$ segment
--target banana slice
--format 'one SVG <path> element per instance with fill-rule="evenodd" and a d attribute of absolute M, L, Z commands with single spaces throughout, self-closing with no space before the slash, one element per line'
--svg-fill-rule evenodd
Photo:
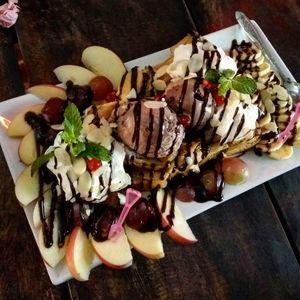
<path fill-rule="evenodd" d="M 266 76 L 269 73 L 271 69 L 270 70 L 270 65 L 267 63 L 266 62 L 262 63 L 259 67 L 259 76 L 262 77 Z"/>
<path fill-rule="evenodd" d="M 270 153 L 269 156 L 271 158 L 276 160 L 280 160 L 289 159 L 293 154 L 293 146 L 287 145 L 282 145 L 282 147 L 277 150 Z"/>

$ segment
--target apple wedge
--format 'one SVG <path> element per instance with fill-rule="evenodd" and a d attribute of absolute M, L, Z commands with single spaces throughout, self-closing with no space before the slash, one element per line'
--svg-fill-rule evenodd
<path fill-rule="evenodd" d="M 82 85 L 86 85 L 97 75 L 85 68 L 77 65 L 63 65 L 54 69 L 54 72 L 57 78 L 60 82 L 65 83 L 69 80 L 70 80 L 75 84 Z"/>
<path fill-rule="evenodd" d="M 7 130 L 7 134 L 11 137 L 20 137 L 25 136 L 28 132 L 32 130 L 32 128 L 27 123 L 24 118 L 26 113 L 30 111 L 31 111 L 37 114 L 41 113 L 42 109 L 44 106 L 44 104 L 38 104 L 30 107 L 19 113 L 14 117 Z"/>
<path fill-rule="evenodd" d="M 81 60 L 84 65 L 95 74 L 104 76 L 108 78 L 113 84 L 114 89 L 117 90 L 121 81 L 122 77 L 126 71 L 126 69 L 121 59 L 112 51 L 106 48 L 99 46 L 90 46 L 83 51 Z"/>
<path fill-rule="evenodd" d="M 157 193 L 157 205 L 159 210 L 161 214 L 162 225 L 171 228 L 167 232 L 168 236 L 179 243 L 184 244 L 191 244 L 197 242 L 197 240 L 192 231 L 181 211 L 175 202 L 173 203 L 175 200 L 171 195 L 161 188 Z M 170 215 L 175 216 L 169 222 L 168 217 Z"/>
<path fill-rule="evenodd" d="M 122 269 L 131 266 L 132 262 L 132 258 L 131 249 L 124 231 L 115 239 L 109 239 L 102 242 L 98 242 L 91 238 L 92 245 L 96 254 L 99 258 L 106 266 L 117 269 Z"/>
<path fill-rule="evenodd" d="M 37 157 L 37 146 L 34 131 L 32 130 L 26 134 L 22 139 L 19 145 L 18 152 L 20 160 L 26 165 L 29 165 L 33 163 Z"/>
<path fill-rule="evenodd" d="M 129 242 L 136 251 L 137 251 L 144 256 L 151 259 L 159 259 L 164 257 L 164 253 L 160 230 L 156 229 L 155 231 L 149 232 L 140 232 L 126 225 L 125 226 L 125 231 Z"/>
<path fill-rule="evenodd" d="M 28 93 L 30 93 L 36 96 L 41 99 L 46 101 L 50 99 L 51 98 L 56 97 L 60 98 L 64 100 L 67 98 L 65 89 L 62 89 L 64 88 L 49 84 L 40 84 L 38 85 L 32 86 L 25 91 Z"/>
<path fill-rule="evenodd" d="M 19 176 L 16 181 L 15 186 L 15 193 L 18 200 L 21 204 L 25 206 L 32 202 L 33 201 L 38 198 L 39 194 L 39 179 L 38 172 L 36 172 L 32 177 L 31 174 L 31 165 L 25 168 Z"/>
<path fill-rule="evenodd" d="M 44 239 L 43 228 L 41 227 L 39 228 L 38 237 L 38 243 L 39 249 L 43 259 L 49 266 L 53 268 L 65 257 L 67 240 L 65 240 L 64 246 L 60 247 L 58 245 L 58 232 L 59 228 L 58 218 L 55 213 L 55 215 L 53 225 L 53 243 L 51 247 L 47 248 L 44 243 Z"/>
<path fill-rule="evenodd" d="M 51 205 L 52 193 L 51 189 L 50 189 L 46 191 L 43 196 L 44 198 L 44 213 L 46 218 L 48 218 L 50 214 Z M 33 224 L 35 228 L 37 228 L 41 226 L 42 224 L 39 207 L 39 201 L 37 201 L 34 208 L 33 213 Z"/>
<path fill-rule="evenodd" d="M 91 268 L 92 268 L 92 262 L 94 257 L 94 253 L 93 248 L 89 239 L 86 234 L 81 228 L 80 226 L 76 226 L 72 231 L 68 240 L 66 252 L 66 261 L 68 268 L 70 272 L 74 278 L 80 281 L 84 281 L 88 280 Z"/>

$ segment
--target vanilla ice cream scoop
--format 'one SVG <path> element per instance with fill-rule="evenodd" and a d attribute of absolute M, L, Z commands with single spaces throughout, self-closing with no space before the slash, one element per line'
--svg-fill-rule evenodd
<path fill-rule="evenodd" d="M 178 150 L 184 137 L 184 127 L 180 124 L 178 124 L 177 116 L 167 105 L 167 103 L 160 101 L 138 101 L 129 103 L 126 107 L 122 107 L 119 109 L 118 126 L 117 131 L 119 136 L 123 143 L 127 145 L 131 149 L 135 151 L 139 154 L 151 158 L 163 158 Z"/>

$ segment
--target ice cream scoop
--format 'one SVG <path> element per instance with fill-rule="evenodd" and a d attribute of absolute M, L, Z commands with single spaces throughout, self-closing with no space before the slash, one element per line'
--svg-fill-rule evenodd
<path fill-rule="evenodd" d="M 182 114 L 189 115 L 191 119 L 190 127 L 199 130 L 205 126 L 212 116 L 215 107 L 215 103 L 213 98 L 209 90 L 203 87 L 200 83 L 198 79 L 190 79 L 180 80 L 170 83 L 167 87 L 165 93 L 165 97 L 166 101 L 171 108 L 178 114 Z"/>
<path fill-rule="evenodd" d="M 144 100 L 142 101 L 130 102 L 125 106 L 119 108 L 118 117 L 117 121 L 118 125 L 117 131 L 120 138 L 128 147 L 143 156 L 150 158 L 163 158 L 178 150 L 184 137 L 184 129 L 182 125 L 178 123 L 177 116 L 167 105 L 167 103 L 160 101 L 148 101 Z"/>

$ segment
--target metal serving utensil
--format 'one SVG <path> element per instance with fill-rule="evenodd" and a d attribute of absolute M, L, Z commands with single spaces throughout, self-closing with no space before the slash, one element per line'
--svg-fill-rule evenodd
<path fill-rule="evenodd" d="M 291 134 L 291 131 L 294 127 L 300 115 L 300 84 L 292 80 L 279 66 L 275 57 L 276 53 L 265 40 L 265 39 L 257 29 L 248 17 L 242 12 L 236 10 L 235 15 L 237 21 L 241 27 L 245 32 L 251 41 L 255 43 L 262 51 L 264 55 L 270 64 L 273 70 L 280 79 L 282 84 L 287 90 L 287 91 L 292 98 L 294 102 L 295 106 L 295 111 L 287 127 L 277 136 L 278 140 L 282 141 L 283 143 L 288 139 Z"/>

